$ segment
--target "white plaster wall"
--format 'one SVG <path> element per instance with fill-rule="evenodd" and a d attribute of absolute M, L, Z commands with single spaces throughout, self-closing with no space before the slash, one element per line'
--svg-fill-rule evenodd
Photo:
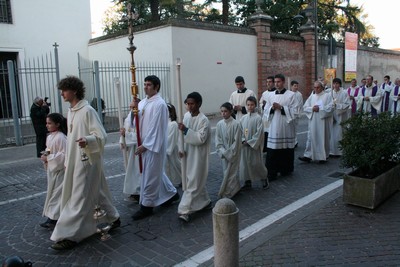
<path fill-rule="evenodd" d="M 189 92 L 198 91 L 203 97 L 202 111 L 207 114 L 218 112 L 221 104 L 229 100 L 229 96 L 236 88 L 234 82 L 235 76 L 242 75 L 245 79 L 247 88 L 257 91 L 257 73 L 256 36 L 251 35 L 169 26 L 164 26 L 134 34 L 134 43 L 137 48 L 135 52 L 135 62 L 162 62 L 171 64 L 171 73 L 172 103 L 177 106 L 175 86 L 176 78 L 176 58 L 180 57 L 182 61 L 181 70 L 182 95 L 184 99 Z M 129 42 L 126 35 L 112 40 L 101 41 L 89 45 L 89 56 L 91 60 L 115 62 L 130 62 L 130 55 L 126 49 Z"/>
<path fill-rule="evenodd" d="M 257 92 L 257 65 L 256 42 L 256 36 L 243 34 L 194 29 L 174 27 L 172 32 L 173 36 L 173 63 L 178 57 L 182 59 L 181 71 L 182 97 L 185 98 L 188 93 L 195 91 L 199 92 L 203 98 L 202 112 L 209 113 L 219 112 L 219 108 L 223 103 L 228 101 L 231 94 L 236 88 L 234 81 L 235 77 L 239 75 L 243 76 L 245 80 L 247 88 Z"/>
<path fill-rule="evenodd" d="M 88 50 L 87 46 L 91 36 L 90 0 L 27 0 L 16 0 L 11 2 L 11 6 L 13 23 L 9 24 L 0 23 L 0 51 L 14 52 L 18 52 L 21 60 L 39 57 L 53 51 L 54 47 L 52 46 L 56 41 L 59 45 L 59 52 L 60 72 L 61 78 L 67 74 L 78 75 L 77 53 L 88 56 Z"/>
<path fill-rule="evenodd" d="M 172 50 L 171 33 L 172 26 L 165 26 L 164 27 L 156 28 L 149 30 L 134 33 L 133 43 L 137 48 L 134 54 L 135 62 L 170 62 Z M 93 44 L 89 44 L 89 59 L 94 60 L 109 62 L 130 62 L 130 53 L 127 49 L 129 45 L 128 35 L 124 35 L 113 39 L 108 39 L 104 41 L 100 41 Z"/>

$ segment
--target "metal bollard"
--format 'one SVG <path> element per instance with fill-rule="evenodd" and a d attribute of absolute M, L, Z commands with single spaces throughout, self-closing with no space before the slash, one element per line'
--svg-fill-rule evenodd
<path fill-rule="evenodd" d="M 239 211 L 235 204 L 232 200 L 227 198 L 223 198 L 218 201 L 213 209 L 213 225 L 214 247 L 214 266 L 217 267 L 235 267 L 239 266 L 239 242 L 238 219 Z"/>

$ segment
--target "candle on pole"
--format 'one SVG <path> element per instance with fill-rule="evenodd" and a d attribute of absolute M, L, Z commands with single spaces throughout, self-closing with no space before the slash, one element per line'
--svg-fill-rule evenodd
<path fill-rule="evenodd" d="M 117 99 L 117 106 L 119 122 L 119 127 L 120 129 L 124 128 L 123 117 L 122 115 L 121 94 L 120 80 L 119 77 L 115 77 L 114 80 L 116 93 Z M 121 136 L 122 144 L 123 148 L 122 150 L 124 162 L 125 169 L 126 169 L 128 161 L 127 152 L 126 147 L 125 136 Z"/>
<path fill-rule="evenodd" d="M 182 103 L 183 103 L 182 99 L 181 84 L 181 77 L 180 72 L 181 66 L 181 62 L 180 58 L 177 58 L 176 63 L 176 72 L 177 86 L 178 110 L 178 121 L 181 122 L 183 121 L 183 107 Z M 181 159 L 181 164 L 182 190 L 185 191 L 186 189 L 186 156 L 184 153 Z M 179 143 L 180 145 L 179 147 L 183 152 L 184 148 L 184 141 L 183 132 L 179 130 Z"/>

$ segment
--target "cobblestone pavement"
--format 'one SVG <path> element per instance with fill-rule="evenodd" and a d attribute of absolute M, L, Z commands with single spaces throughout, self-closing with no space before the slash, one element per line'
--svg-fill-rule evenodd
<path fill-rule="evenodd" d="M 50 232 L 37 225 L 45 219 L 41 217 L 46 187 L 46 177 L 41 162 L 33 157 L 35 149 L 33 145 L 0 149 L 0 239 L 0 260 L 11 255 L 19 255 L 25 260 L 33 261 L 34 266 L 173 266 L 193 257 L 203 250 L 210 248 L 213 242 L 211 211 L 199 212 L 190 223 L 182 223 L 177 217 L 177 204 L 167 208 L 156 208 L 154 215 L 141 221 L 132 221 L 131 215 L 138 209 L 138 205 L 125 200 L 126 196 L 122 194 L 124 171 L 121 153 L 117 145 L 118 135 L 110 133 L 105 151 L 105 172 L 115 204 L 120 212 L 122 223 L 121 227 L 113 231 L 111 239 L 103 242 L 95 235 L 83 241 L 74 250 L 58 252 L 51 249 Z M 263 266 L 282 265 L 286 266 L 345 265 L 369 265 L 378 266 L 398 265 L 400 249 L 399 235 L 400 211 L 399 194 L 395 195 L 375 211 L 366 210 L 344 205 L 341 200 L 341 186 L 298 209 L 292 211 L 256 234 L 240 242 L 240 266 Z M 252 190 L 241 192 L 233 199 L 240 210 L 239 217 L 239 229 L 244 230 L 272 214 L 280 212 L 290 205 L 320 189 L 339 181 L 344 170 L 339 166 L 339 159 L 330 159 L 327 164 L 303 163 L 296 160 L 294 174 L 271 182 L 270 189 L 262 190 L 260 185 L 255 184 Z M 214 204 L 217 200 L 217 195 L 221 180 L 222 170 L 219 160 L 215 154 L 211 153 L 207 188 Z M 304 152 L 306 121 L 304 117 L 299 124 L 299 146 L 296 150 L 296 158 Z M 212 266 L 212 259 L 201 264 L 205 266 Z M 211 125 L 215 125 L 218 119 L 213 119 Z"/>

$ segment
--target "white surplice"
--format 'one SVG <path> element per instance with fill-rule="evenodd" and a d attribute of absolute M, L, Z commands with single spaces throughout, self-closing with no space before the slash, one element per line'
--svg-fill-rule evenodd
<path fill-rule="evenodd" d="M 304 151 L 304 156 L 312 159 L 313 160 L 325 160 L 329 157 L 330 141 L 331 130 L 333 115 L 333 100 L 331 94 L 327 93 L 324 91 L 318 94 L 312 93 L 305 103 L 303 107 L 304 111 L 306 115 L 309 120 L 308 125 L 308 134 L 305 152 Z M 312 110 L 315 105 L 319 105 L 319 112 L 315 112 Z"/>
<path fill-rule="evenodd" d="M 380 89 L 382 93 L 382 97 L 381 112 L 389 110 L 392 104 L 392 101 L 390 97 L 391 91 L 393 90 L 394 86 L 394 84 L 393 83 L 389 81 L 388 83 L 382 83 L 379 89 Z"/>
<path fill-rule="evenodd" d="M 132 117 L 134 116 L 132 112 L 130 112 L 124 121 L 125 137 L 125 142 L 126 148 L 121 149 L 126 149 L 128 160 L 126 168 L 126 172 L 124 181 L 123 192 L 124 194 L 135 195 L 140 195 L 140 185 L 142 177 L 141 177 L 139 165 L 139 157 L 135 153 L 137 146 L 137 137 L 136 126 Z M 123 140 L 121 136 L 120 140 L 120 144 L 122 144 Z"/>
<path fill-rule="evenodd" d="M 65 161 L 65 157 L 67 138 L 65 134 L 59 131 L 50 133 L 47 137 L 46 142 L 46 150 L 50 153 L 47 157 L 47 189 L 46 198 L 43 211 L 43 215 L 53 220 L 58 220 L 60 213 L 60 209 L 62 189 L 63 179 L 64 181 L 65 167 L 64 165 Z"/>
<path fill-rule="evenodd" d="M 169 180 L 164 171 L 164 163 L 166 158 L 167 140 L 167 135 L 169 115 L 168 109 L 166 103 L 159 93 L 157 94 L 147 99 L 147 97 L 140 101 L 138 106 L 141 138 L 142 144 L 147 150 L 142 154 L 143 168 L 141 185 L 140 190 L 140 204 L 147 207 L 156 207 L 173 197 L 177 193 L 176 189 Z"/>
<path fill-rule="evenodd" d="M 395 86 L 391 92 L 390 97 L 391 101 L 391 105 L 389 111 L 393 112 L 391 113 L 394 114 L 399 114 L 400 112 L 400 103 L 399 99 L 400 93 L 400 86 Z"/>
<path fill-rule="evenodd" d="M 179 157 L 178 148 L 179 131 L 177 122 L 169 120 L 168 125 L 168 141 L 167 154 L 165 166 L 165 170 L 166 174 L 174 186 L 177 187 L 182 182 L 181 167 L 181 162 Z"/>
<path fill-rule="evenodd" d="M 184 151 L 187 163 L 186 174 L 186 188 L 183 193 L 178 209 L 178 214 L 189 214 L 201 210 L 211 203 L 211 201 L 206 188 L 206 185 L 208 174 L 210 147 L 211 135 L 211 130 L 208 118 L 201 112 L 196 116 L 192 117 L 188 111 L 184 116 L 183 123 L 188 129 L 187 133 L 184 136 Z"/>
<path fill-rule="evenodd" d="M 361 88 L 357 86 L 353 87 L 350 86 L 347 90 L 347 93 L 349 97 L 353 97 L 353 100 L 350 99 L 351 103 L 351 106 L 349 110 L 350 115 L 354 115 L 356 113 L 357 109 L 357 102 L 356 104 L 357 97 L 361 89 Z"/>
<path fill-rule="evenodd" d="M 215 141 L 216 151 L 222 162 L 223 175 L 223 179 L 221 185 L 218 195 L 221 198 L 230 198 L 234 196 L 241 188 L 238 173 L 240 161 L 241 143 L 241 130 L 240 123 L 231 117 L 230 118 L 221 120 L 217 123 L 216 128 Z"/>
<path fill-rule="evenodd" d="M 267 170 L 263 162 L 262 158 L 262 154 L 264 142 L 264 136 L 263 125 L 261 116 L 257 113 L 249 113 L 242 117 L 240 121 L 242 132 L 242 142 L 246 141 L 248 145 L 242 145 L 241 154 L 241 158 L 239 172 L 239 176 L 241 181 L 245 181 L 249 180 L 254 181 L 260 180 L 267 179 Z"/>
<path fill-rule="evenodd" d="M 371 105 L 377 112 L 378 115 L 380 112 L 382 100 L 383 92 L 373 84 L 374 85 L 368 86 L 370 87 L 366 86 L 360 88 L 358 93 L 357 100 L 357 111 L 361 111 L 365 113 L 369 112 L 370 113 L 372 112 Z M 365 97 L 369 96 L 369 101 L 365 101 Z M 373 97 L 372 95 L 374 90 L 376 91 L 375 95 Z M 376 87 L 375 89 L 373 88 Z"/>
<path fill-rule="evenodd" d="M 66 166 L 61 199 L 61 211 L 59 219 L 51 236 L 51 240 L 56 241 L 60 241 L 66 239 L 77 242 L 96 233 L 96 227 L 97 223 L 93 217 L 94 209 L 97 204 L 108 213 L 102 220 L 105 222 L 111 223 L 120 217 L 118 212 L 112 203 L 112 197 L 105 178 L 103 168 L 103 158 L 104 146 L 106 142 L 106 133 L 96 111 L 92 108 L 86 100 L 80 100 L 75 106 L 69 109 L 67 120 L 68 125 L 67 146 L 65 162 Z M 80 149 L 76 140 L 84 136 L 87 141 L 87 145 L 84 149 Z M 90 159 L 86 161 L 81 161 L 81 153 L 84 152 Z"/>
<path fill-rule="evenodd" d="M 267 112 L 266 109 L 267 105 L 265 103 L 264 108 L 263 110 L 262 107 L 262 106 L 264 102 L 267 103 L 267 99 L 268 99 L 270 95 L 275 93 L 275 91 L 266 91 L 262 93 L 260 100 L 260 105 L 259 110 L 260 108 L 260 114 L 262 118 L 263 122 L 264 132 L 268 133 L 269 129 L 269 125 Z M 264 140 L 266 144 L 267 141 L 268 140 Z"/>
<path fill-rule="evenodd" d="M 341 156 L 342 152 L 339 148 L 339 143 L 342 139 L 342 127 L 340 124 L 349 118 L 350 113 L 349 113 L 351 106 L 351 101 L 349 97 L 347 92 L 342 87 L 338 91 L 332 90 L 327 91 L 327 93 L 332 95 L 334 107 L 332 125 L 332 130 L 330 140 L 330 155 Z"/>
<path fill-rule="evenodd" d="M 240 92 L 237 90 L 232 93 L 230 97 L 228 102 L 232 104 L 233 106 L 237 105 L 241 105 L 243 109 L 235 112 L 236 120 L 240 121 L 240 120 L 245 114 L 242 113 L 242 111 L 243 110 L 246 110 L 246 101 L 249 96 L 253 96 L 256 97 L 256 96 L 253 91 L 246 88 L 246 89 L 243 93 L 243 90 Z"/>
<path fill-rule="evenodd" d="M 299 115 L 298 113 L 301 108 L 299 107 L 299 103 L 296 102 L 295 93 L 289 90 L 283 89 L 285 90 L 283 94 L 276 93 L 280 91 L 275 91 L 269 94 L 266 103 L 264 110 L 264 116 L 268 122 L 269 128 L 268 140 L 264 140 L 267 142 L 267 147 L 273 149 L 281 149 L 294 148 L 295 144 L 295 128 L 294 121 Z M 282 111 L 278 110 L 273 110 L 273 102 L 279 103 L 282 107 L 285 115 L 282 115 Z"/>
<path fill-rule="evenodd" d="M 293 93 L 295 93 L 295 105 L 297 109 L 297 116 L 296 116 L 294 124 L 295 128 L 295 144 L 299 143 L 298 142 L 297 135 L 297 131 L 300 118 L 301 115 L 303 111 L 303 104 L 304 106 L 303 95 L 298 91 L 297 91 Z"/>

